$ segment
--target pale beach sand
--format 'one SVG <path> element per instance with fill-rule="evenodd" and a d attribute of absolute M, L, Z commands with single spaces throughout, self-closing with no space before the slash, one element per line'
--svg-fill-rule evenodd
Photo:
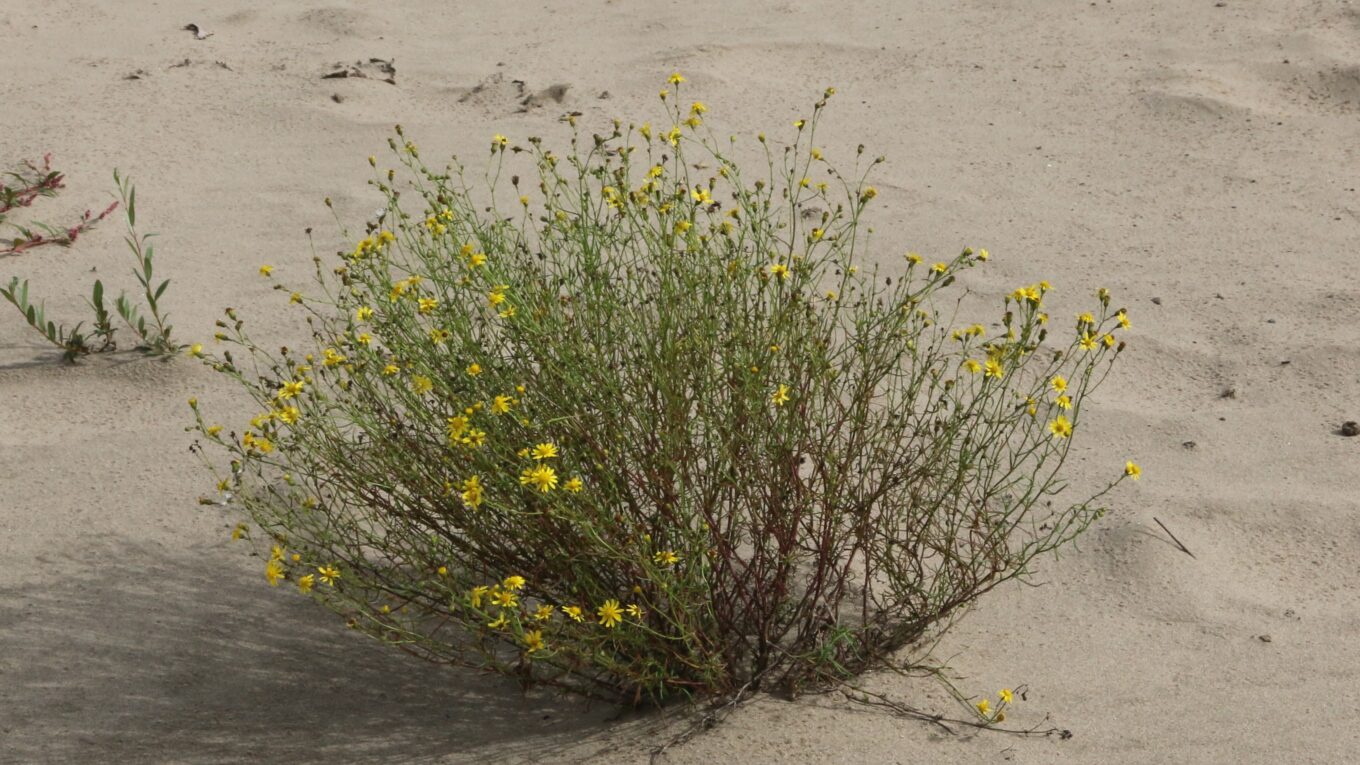
<path fill-rule="evenodd" d="M 208 341 L 222 306 L 242 307 L 255 337 L 299 337 L 299 317 L 255 270 L 271 262 L 281 283 L 306 286 L 312 263 L 304 228 L 314 227 L 323 253 L 341 245 L 323 196 L 356 226 L 377 204 L 365 157 L 384 154 L 391 126 L 400 121 L 429 157 L 482 157 L 493 132 L 566 144 L 561 113 L 579 110 L 583 126 L 662 117 L 655 91 L 677 69 L 720 132 L 786 131 L 828 84 L 838 88 L 818 143 L 848 163 L 858 142 L 888 159 L 876 177 L 875 252 L 887 261 L 908 249 L 950 256 L 966 245 L 989 247 L 994 261 L 967 276 L 967 286 L 992 301 L 1017 285 L 1049 278 L 1061 324 L 1103 285 L 1131 312 L 1131 347 L 1089 410 L 1072 473 L 1107 476 L 1132 457 L 1146 473 L 1112 497 L 1112 511 L 1079 546 L 1040 566 L 1041 588 L 1005 587 L 986 597 L 938 647 L 968 693 L 1028 685 L 1011 721 L 1070 729 L 1069 741 L 981 734 L 956 737 L 833 697 L 761 698 L 661 759 L 670 763 L 1343 762 L 1360 747 L 1359 442 L 1335 431 L 1360 415 L 1360 2 L 1305 0 L 697 2 L 195 2 L 0 0 L 0 165 L 52 151 L 70 189 L 36 211 L 54 222 L 107 201 L 114 166 L 137 181 L 141 227 L 159 233 L 157 271 L 173 280 L 165 300 L 180 335 Z M 426 665 L 355 635 L 301 597 L 265 586 L 258 561 L 227 536 L 236 518 L 195 503 L 212 483 L 188 449 L 189 395 L 221 415 L 249 417 L 242 398 L 188 358 L 165 364 L 128 354 L 63 367 L 8 306 L 0 306 L 0 740 L 0 762 L 639 762 L 677 726 L 571 700 L 521 693 L 510 681 Z M 118 220 L 107 221 L 73 247 L 0 260 L 0 281 L 21 274 L 58 314 L 79 318 L 91 272 L 120 287 L 133 287 Z M 865 684 L 918 706 L 957 713 L 937 683 L 873 674 Z M 322 79 L 334 64 L 394 59 L 395 85 L 376 79 Z M 213 36 L 198 41 L 181 27 L 193 21 Z M 1156 516 L 1195 554 L 1171 544 Z"/>

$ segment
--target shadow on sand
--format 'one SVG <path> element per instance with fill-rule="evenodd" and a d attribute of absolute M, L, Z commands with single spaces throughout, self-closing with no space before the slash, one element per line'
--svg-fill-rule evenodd
<path fill-rule="evenodd" d="M 526 694 L 505 678 L 431 665 L 344 629 L 337 617 L 301 597 L 242 574 L 240 551 L 217 548 L 170 554 L 130 546 L 81 556 L 91 567 L 76 575 L 53 573 L 47 582 L 0 591 L 0 757 L 0 762 L 348 762 L 581 761 L 622 738 L 654 736 L 655 718 L 603 725 L 618 709 L 547 694 Z"/>

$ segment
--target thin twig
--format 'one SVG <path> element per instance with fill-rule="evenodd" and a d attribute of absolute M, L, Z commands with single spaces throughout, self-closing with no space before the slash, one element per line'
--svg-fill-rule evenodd
<path fill-rule="evenodd" d="M 663 744 L 653 749 L 650 754 L 649 763 L 655 765 L 660 757 L 671 747 L 684 743 L 702 731 L 708 730 L 720 723 L 746 698 L 754 679 L 737 690 L 733 697 L 715 709 L 706 713 L 680 733 Z"/>
<path fill-rule="evenodd" d="M 1170 531 L 1165 524 L 1161 522 L 1158 518 L 1154 517 L 1153 520 L 1162 528 L 1181 550 L 1191 557 L 1197 559 L 1195 555 Z"/>

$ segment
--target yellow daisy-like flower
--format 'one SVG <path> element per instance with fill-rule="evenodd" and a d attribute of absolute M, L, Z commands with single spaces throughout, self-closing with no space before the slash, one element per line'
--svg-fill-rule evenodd
<path fill-rule="evenodd" d="M 778 277 L 782 281 L 788 279 L 790 272 L 787 266 L 783 264 L 774 264 L 769 267 L 769 272 L 770 276 Z"/>
<path fill-rule="evenodd" d="M 484 497 L 484 488 L 481 483 L 479 477 L 474 475 L 463 481 L 461 487 L 460 497 L 466 508 L 475 509 L 482 504 Z"/>
<path fill-rule="evenodd" d="M 497 395 L 490 406 L 492 412 L 498 415 L 509 413 L 514 402 L 511 397 L 503 395 Z"/>
<path fill-rule="evenodd" d="M 943 262 L 938 262 L 933 264 L 931 268 L 932 272 L 939 274 L 943 274 L 947 269 L 947 264 Z"/>
<path fill-rule="evenodd" d="M 613 628 L 622 622 L 623 612 L 617 599 L 608 599 L 597 610 L 597 615 L 599 619 L 599 623 L 607 628 Z"/>
<path fill-rule="evenodd" d="M 987 249 L 981 248 L 977 251 L 976 256 L 979 261 L 985 262 L 989 259 L 990 255 Z"/>
<path fill-rule="evenodd" d="M 523 577 L 518 575 L 512 575 L 505 578 L 502 583 L 502 587 L 508 590 L 517 592 L 523 589 L 527 583 Z"/>
<path fill-rule="evenodd" d="M 468 417 L 461 415 L 447 418 L 446 425 L 446 429 L 450 440 L 455 441 L 464 436 L 469 428 L 470 422 Z"/>
<path fill-rule="evenodd" d="M 418 312 L 421 314 L 428 314 L 433 311 L 438 307 L 438 299 L 431 297 L 426 297 L 418 299 Z"/>
<path fill-rule="evenodd" d="M 341 573 L 338 568 L 331 565 L 324 565 L 317 568 L 321 581 L 327 585 L 334 586 L 335 582 L 341 577 Z"/>
<path fill-rule="evenodd" d="M 981 715 L 988 715 L 990 708 L 990 702 L 985 698 L 974 704 Z"/>
<path fill-rule="evenodd" d="M 514 593 L 507 590 L 495 590 L 491 596 L 491 602 L 495 605 L 502 608 L 512 608 L 518 605 L 518 596 Z"/>
<path fill-rule="evenodd" d="M 1056 375 L 1050 379 L 1050 387 L 1055 392 L 1061 393 L 1067 390 L 1068 384 L 1066 378 L 1060 375 Z"/>
<path fill-rule="evenodd" d="M 356 336 L 355 340 L 359 345 L 366 346 L 370 345 L 373 337 L 368 333 L 361 333 Z"/>
<path fill-rule="evenodd" d="M 680 560 L 679 556 L 674 551 L 668 550 L 657 551 L 653 556 L 653 559 L 656 564 L 663 566 L 672 566 Z"/>
<path fill-rule="evenodd" d="M 994 358 L 989 358 L 985 364 L 985 377 L 1000 378 L 1004 376 L 1004 369 L 1000 362 Z"/>
<path fill-rule="evenodd" d="M 384 366 L 381 373 L 385 376 L 392 376 L 398 374 L 401 368 L 395 364 L 389 363 Z"/>
<path fill-rule="evenodd" d="M 558 478 L 552 467 L 541 464 L 526 470 L 520 476 L 521 485 L 532 486 L 544 494 L 557 487 Z"/>
<path fill-rule="evenodd" d="M 583 622 L 584 620 L 583 610 L 578 606 L 564 606 L 560 608 L 565 614 L 577 622 Z"/>
<path fill-rule="evenodd" d="M 472 588 L 469 592 L 469 602 L 473 608 L 481 608 L 482 601 L 489 591 L 489 588 L 485 586 L 479 586 Z"/>
<path fill-rule="evenodd" d="M 1112 334 L 1108 333 L 1102 336 L 1101 341 L 1107 348 L 1113 348 L 1116 344 L 1116 340 Z"/>
<path fill-rule="evenodd" d="M 919 265 L 923 260 L 921 256 L 914 252 L 908 252 L 905 256 L 906 259 L 911 266 Z"/>
<path fill-rule="evenodd" d="M 239 540 L 248 535 L 248 528 L 246 524 L 242 523 L 238 523 L 233 529 L 231 535 L 231 539 L 235 541 Z"/>
<path fill-rule="evenodd" d="M 999 699 L 1004 703 L 1009 704 L 1013 703 L 1013 691 L 1010 689 L 1003 689 L 998 692 Z"/>
<path fill-rule="evenodd" d="M 433 387 L 433 383 L 430 378 L 420 375 L 412 376 L 411 386 L 413 391 L 419 394 L 429 393 Z"/>
<path fill-rule="evenodd" d="M 1142 471 L 1139 465 L 1131 461 L 1127 461 L 1125 467 L 1125 475 L 1137 481 L 1141 476 Z"/>
<path fill-rule="evenodd" d="M 202 344 L 198 343 L 193 343 L 189 349 L 189 355 L 196 358 L 200 358 L 202 356 L 203 348 Z"/>
<path fill-rule="evenodd" d="M 265 576 L 271 586 L 277 586 L 285 575 L 285 570 L 283 564 L 278 560 L 272 559 L 266 563 Z"/>
<path fill-rule="evenodd" d="M 523 642 L 526 647 L 528 653 L 533 653 L 540 650 L 543 650 L 546 646 L 541 630 L 535 630 L 524 633 Z"/>
<path fill-rule="evenodd" d="M 544 460 L 557 457 L 558 453 L 557 447 L 551 442 L 537 444 L 531 451 L 531 455 L 534 460 Z"/>
<path fill-rule="evenodd" d="M 274 267 L 271 265 L 261 265 L 259 268 L 259 272 L 261 276 L 268 277 L 273 273 Z"/>
<path fill-rule="evenodd" d="M 578 493 L 582 491 L 584 487 L 583 481 L 578 477 L 573 477 L 565 483 L 563 488 L 567 491 L 573 493 Z"/>
<path fill-rule="evenodd" d="M 508 623 L 506 612 L 502 612 L 498 617 L 498 618 L 488 623 L 488 627 L 492 629 L 500 629 L 505 627 Z"/>
<path fill-rule="evenodd" d="M 290 381 L 284 383 L 277 394 L 277 398 L 281 400 L 287 400 L 301 394 L 306 385 L 301 381 Z"/>
<path fill-rule="evenodd" d="M 315 576 L 310 573 L 299 578 L 297 584 L 301 593 L 306 594 L 310 592 L 314 588 L 315 582 Z"/>
<path fill-rule="evenodd" d="M 1097 347 L 1097 340 L 1095 335 L 1089 332 L 1085 332 L 1081 337 L 1080 342 L 1080 347 L 1084 350 L 1095 350 Z"/>
<path fill-rule="evenodd" d="M 776 390 L 771 394 L 771 401 L 777 406 L 781 406 L 790 400 L 790 388 L 786 385 L 780 384 Z"/>
<path fill-rule="evenodd" d="M 492 143 L 493 148 L 505 148 L 508 144 L 508 139 L 505 135 L 497 134 L 493 136 Z"/>
<path fill-rule="evenodd" d="M 668 83 L 672 85 L 677 85 L 686 81 L 686 78 L 679 73 L 675 71 L 668 79 Z"/>
<path fill-rule="evenodd" d="M 361 322 L 371 319 L 373 315 L 373 311 L 370 307 L 362 306 L 355 311 L 355 320 Z"/>
<path fill-rule="evenodd" d="M 533 615 L 534 620 L 545 621 L 551 618 L 555 608 L 551 605 L 543 604 L 536 609 Z"/>
<path fill-rule="evenodd" d="M 1057 438 L 1067 438 L 1071 436 L 1073 431 L 1072 424 L 1065 415 L 1059 415 L 1048 424 L 1048 428 L 1052 435 Z"/>
<path fill-rule="evenodd" d="M 1055 399 L 1055 403 L 1060 409 L 1069 410 L 1072 408 L 1072 402 L 1071 397 L 1065 394 L 1059 396 Z"/>
<path fill-rule="evenodd" d="M 983 367 L 981 363 L 973 359 L 968 359 L 963 363 L 964 368 L 971 374 L 976 374 L 982 371 Z"/>
<path fill-rule="evenodd" d="M 1124 329 L 1128 329 L 1131 327 L 1131 323 L 1125 311 L 1121 310 L 1116 314 L 1116 319 L 1120 327 Z"/>
<path fill-rule="evenodd" d="M 476 376 L 481 374 L 482 370 L 479 364 L 473 363 L 468 365 L 466 369 L 466 373 L 470 376 Z"/>
<path fill-rule="evenodd" d="M 627 614 L 640 621 L 645 615 L 645 610 L 636 604 L 629 604 L 625 609 Z"/>
<path fill-rule="evenodd" d="M 1077 318 L 1079 325 L 1092 324 L 1095 322 L 1093 315 L 1089 312 L 1080 313 Z"/>

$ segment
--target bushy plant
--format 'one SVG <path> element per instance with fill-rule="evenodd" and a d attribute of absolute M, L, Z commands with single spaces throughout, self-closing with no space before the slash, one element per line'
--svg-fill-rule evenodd
<path fill-rule="evenodd" d="M 486 183 L 469 183 L 460 163 L 436 172 L 401 134 L 391 144 L 402 166 L 371 181 L 388 205 L 349 251 L 316 260 L 316 296 L 291 295 L 307 311 L 315 350 L 270 349 L 250 338 L 231 308 L 217 338 L 234 347 L 208 361 L 243 385 L 261 409 L 247 429 L 225 432 L 195 406 L 198 431 L 232 457 L 221 500 L 242 506 L 273 546 L 264 574 L 273 585 L 288 582 L 346 617 L 349 626 L 432 660 L 488 669 L 582 693 L 634 702 L 816 685 L 864 671 L 932 630 L 998 584 L 1030 573 L 1033 559 L 1072 540 L 1099 516 L 1098 497 L 1059 503 L 1064 465 L 1084 404 L 1124 345 L 1112 333 L 1128 322 L 1102 289 L 1097 306 L 1050 343 L 1043 282 L 1014 290 L 994 326 L 949 327 L 933 298 L 989 254 L 972 248 L 933 264 L 914 254 L 872 261 L 863 215 L 875 196 L 861 146 L 852 176 L 834 171 L 813 139 L 826 97 L 780 149 L 762 135 L 751 146 L 766 158 L 755 179 L 704 126 L 704 104 L 681 105 L 679 75 L 662 95 L 669 117 L 664 128 L 616 123 L 611 133 L 582 138 L 572 122 L 571 150 L 559 156 L 534 137 L 521 146 L 498 134 L 491 143 Z"/>

